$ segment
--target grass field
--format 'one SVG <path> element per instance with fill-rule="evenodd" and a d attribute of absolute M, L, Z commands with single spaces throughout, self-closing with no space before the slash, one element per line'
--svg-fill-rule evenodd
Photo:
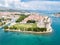
<path fill-rule="evenodd" d="M 41 28 L 37 27 L 37 24 L 35 23 L 29 23 L 23 24 L 19 23 L 14 25 L 13 25 L 9 27 L 5 26 L 5 29 L 15 30 L 26 31 L 34 31 L 38 32 L 41 31 L 42 32 L 48 30 L 45 28 Z"/>
<path fill-rule="evenodd" d="M 35 24 L 31 23 L 33 24 L 26 23 L 28 24 L 16 24 L 12 26 L 23 27 L 27 28 L 32 27 L 36 27 L 38 26 L 34 23 Z"/>
<path fill-rule="evenodd" d="M 20 24 L 16 24 L 10 27 L 10 29 L 16 29 L 25 30 L 29 28 L 36 28 L 37 27 L 36 23 L 33 23 L 29 24 L 31 23 L 22 24 L 18 23 Z"/>

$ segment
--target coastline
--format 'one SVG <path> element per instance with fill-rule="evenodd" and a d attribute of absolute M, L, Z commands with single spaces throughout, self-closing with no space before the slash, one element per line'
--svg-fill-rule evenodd
<path fill-rule="evenodd" d="M 19 32 L 26 33 L 37 34 L 42 34 L 51 33 L 52 31 L 52 29 L 48 31 L 38 32 L 31 31 L 27 31 L 15 30 L 6 29 L 5 31 L 8 32 Z"/>

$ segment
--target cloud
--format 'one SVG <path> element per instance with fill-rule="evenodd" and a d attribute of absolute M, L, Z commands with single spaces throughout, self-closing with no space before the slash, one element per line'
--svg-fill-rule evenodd
<path fill-rule="evenodd" d="M 20 0 L 23 2 L 34 1 L 60 1 L 60 0 Z"/>
<path fill-rule="evenodd" d="M 46 10 L 50 11 L 55 10 L 60 10 L 60 2 L 58 1 L 46 1 L 36 0 L 32 0 L 25 2 L 21 2 L 21 0 L 1 0 L 0 2 L 0 6 L 2 6 L 15 9 L 19 9 L 32 10 Z"/>
<path fill-rule="evenodd" d="M 19 5 L 21 1 L 19 0 L 5 0 L 5 6 L 7 7 L 11 6 L 9 7 L 13 7 L 14 5 L 15 8 Z"/>
<path fill-rule="evenodd" d="M 3 6 L 1 3 L 0 6 Z"/>
<path fill-rule="evenodd" d="M 55 2 L 51 1 L 28 1 L 30 2 L 25 2 L 22 4 L 20 4 L 24 6 L 20 6 L 24 9 L 28 9 L 37 10 L 60 10 L 60 4 L 59 6 L 60 2 L 53 1 Z"/>
<path fill-rule="evenodd" d="M 0 2 L 0 6 L 8 7 L 11 8 L 15 8 L 13 7 L 17 8 L 18 6 L 19 5 L 20 5 L 21 0 L 1 0 Z"/>

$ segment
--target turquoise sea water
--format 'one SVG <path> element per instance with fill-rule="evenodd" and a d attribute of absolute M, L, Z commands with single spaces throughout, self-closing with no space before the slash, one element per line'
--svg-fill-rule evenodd
<path fill-rule="evenodd" d="M 52 24 L 53 32 L 49 34 L 39 34 L 41 35 L 33 34 L 29 34 L 17 32 L 4 32 L 3 29 L 0 29 L 0 45 L 60 45 L 60 18 L 58 18 L 50 16 L 52 19 Z"/>

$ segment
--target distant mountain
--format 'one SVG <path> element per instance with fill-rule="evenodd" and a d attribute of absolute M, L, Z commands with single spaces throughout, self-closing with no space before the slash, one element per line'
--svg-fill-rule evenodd
<path fill-rule="evenodd" d="M 6 11 L 10 9 L 5 7 L 0 7 L 0 13 L 2 11 Z"/>
<path fill-rule="evenodd" d="M 58 13 L 60 11 L 52 11 L 40 10 L 25 10 L 21 9 L 23 10 L 19 9 L 20 10 L 16 9 L 13 9 L 5 7 L 0 7 L 0 12 L 31 12 L 42 13 L 52 14 L 53 13 Z"/>

